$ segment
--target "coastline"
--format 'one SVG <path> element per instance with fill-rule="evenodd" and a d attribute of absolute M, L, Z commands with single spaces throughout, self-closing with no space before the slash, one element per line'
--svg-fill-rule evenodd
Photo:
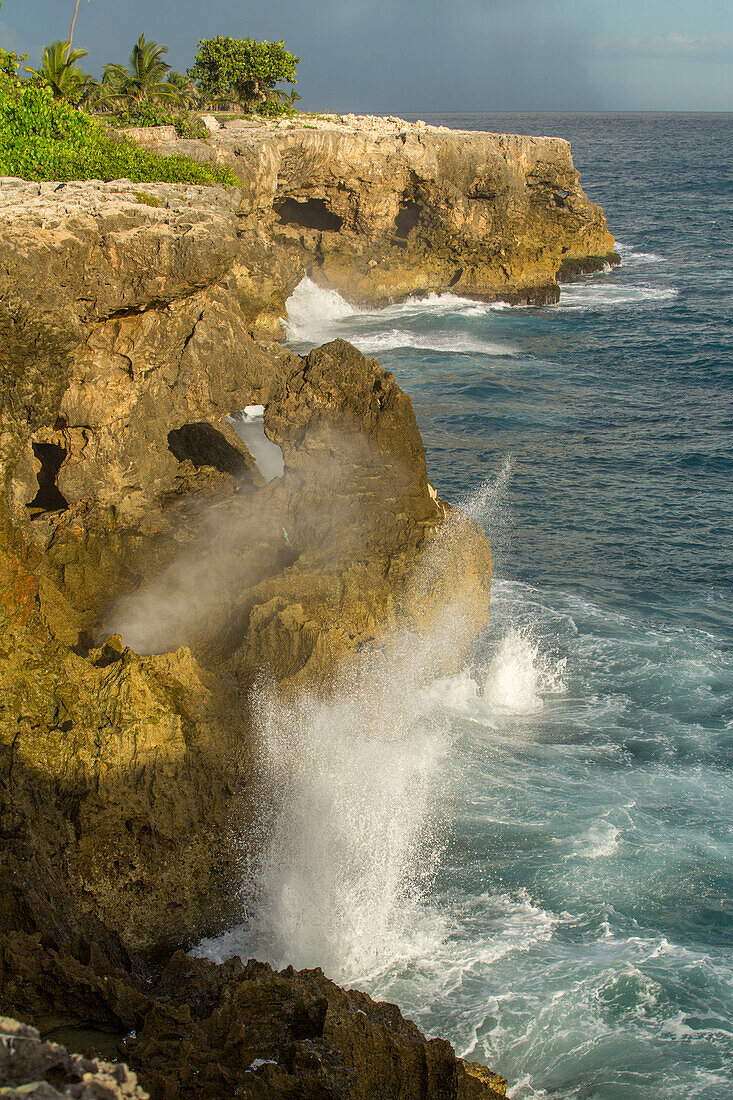
<path fill-rule="evenodd" d="M 601 212 L 582 193 L 564 141 L 439 132 L 394 120 L 364 136 L 358 119 L 351 128 L 223 127 L 207 144 L 176 141 L 185 152 L 232 165 L 243 187 L 239 192 L 168 185 L 0 183 L 3 206 L 2 328 L 4 341 L 2 555 L 5 654 L 1 673 L 11 707 L 3 724 L 8 829 L 3 872 L 9 884 L 2 911 L 4 1010 L 31 1022 L 57 1013 L 102 1029 L 140 1032 L 130 1060 L 162 1095 L 156 1059 L 170 1075 L 171 1052 L 195 1019 L 210 1067 L 216 1051 L 218 1005 L 237 1003 L 250 1023 L 264 985 L 283 999 L 268 1042 L 236 1055 L 245 1069 L 258 1059 L 256 1095 L 276 1096 L 313 1075 L 335 1095 L 347 1095 L 328 1058 L 356 1069 L 364 1097 L 393 1073 L 403 1096 L 432 1096 L 447 1073 L 455 1097 L 501 1095 L 501 1080 L 466 1067 L 445 1042 L 426 1041 L 391 1008 L 350 1002 L 321 976 L 194 962 L 178 953 L 156 977 L 158 996 L 145 991 L 152 973 L 143 959 L 232 923 L 238 900 L 238 852 L 231 844 L 232 818 L 245 835 L 253 765 L 251 693 L 265 669 L 284 694 L 329 687 L 338 665 L 401 629 L 423 633 L 443 610 L 450 591 L 460 629 L 434 658 L 436 670 L 456 667 L 487 619 L 492 558 L 482 531 L 440 503 L 430 485 L 411 403 L 387 372 L 340 340 L 301 358 L 275 343 L 285 302 L 304 273 L 356 301 L 370 304 L 447 290 L 483 300 L 547 301 L 557 294 L 557 273 L 594 269 L 617 256 Z M 227 418 L 241 409 L 262 405 L 264 433 L 282 450 L 287 476 L 267 483 Z M 123 639 L 137 628 L 130 599 L 159 615 L 182 574 L 187 596 L 202 600 L 197 615 L 157 623 L 156 639 L 136 652 Z M 215 584 L 202 596 L 213 544 L 221 574 L 235 569 L 236 587 Z M 190 1095 L 200 1063 L 180 1067 L 180 1095 Z M 308 1068 L 298 1042 L 326 1044 Z M 254 546 L 243 536 L 256 516 L 261 531 Z M 356 1016 L 367 1012 L 377 1030 L 366 1035 Z M 383 1076 L 371 1081 L 365 1067 L 375 1058 Z M 400 1033 L 412 1054 L 395 1054 Z M 269 1069 L 273 1050 L 288 1068 Z"/>

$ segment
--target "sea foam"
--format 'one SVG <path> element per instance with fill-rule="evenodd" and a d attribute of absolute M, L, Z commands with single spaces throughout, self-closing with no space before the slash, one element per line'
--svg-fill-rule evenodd
<path fill-rule="evenodd" d="M 516 350 L 507 343 L 486 338 L 469 322 L 476 317 L 490 317 L 494 306 L 448 293 L 414 297 L 378 310 L 360 308 L 350 303 L 335 290 L 320 287 L 308 277 L 304 277 L 286 303 L 285 331 L 288 342 L 295 347 L 315 346 L 339 337 L 347 339 L 365 354 L 377 354 L 391 350 L 413 348 L 417 350 L 467 354 L 483 354 L 501 357 L 513 356 Z"/>

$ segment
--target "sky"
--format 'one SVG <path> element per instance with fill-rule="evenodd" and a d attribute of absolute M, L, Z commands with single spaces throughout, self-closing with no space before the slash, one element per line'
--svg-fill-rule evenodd
<path fill-rule="evenodd" d="M 198 39 L 221 35 L 281 41 L 300 58 L 297 87 L 304 110 L 393 114 L 477 111 L 733 110 L 733 0 L 376 0 L 158 0 L 81 0 L 73 42 L 90 50 L 84 66 L 98 76 L 107 61 L 124 61 L 140 34 L 169 46 L 168 61 L 181 71 L 192 63 Z M 75 0 L 3 0 L 0 16 L 0 46 L 38 58 L 44 43 L 67 38 Z"/>

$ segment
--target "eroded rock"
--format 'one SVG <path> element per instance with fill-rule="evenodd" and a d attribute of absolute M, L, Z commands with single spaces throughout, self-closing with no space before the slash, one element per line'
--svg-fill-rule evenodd
<path fill-rule="evenodd" d="M 149 1094 L 138 1086 L 136 1075 L 123 1064 L 114 1064 L 67 1053 L 66 1049 L 59 1044 L 42 1041 L 37 1030 L 6 1017 L 0 1017 L 0 1095 L 11 1098 L 30 1098 L 34 1100 L 56 1100 L 61 1097 L 76 1100 L 148 1100 Z"/>
<path fill-rule="evenodd" d="M 0 186 L 0 1009 L 38 1022 L 60 1010 L 70 1021 L 140 1036 L 127 1052 L 156 1096 L 371 1096 L 491 1096 L 501 1082 L 456 1060 L 446 1043 L 428 1042 L 392 1008 L 338 990 L 319 974 L 216 968 L 177 956 L 156 986 L 149 959 L 232 923 L 238 914 L 241 852 L 252 810 L 252 688 L 265 682 L 284 694 L 304 688 L 324 694 L 354 653 L 376 653 L 389 632 L 430 631 L 449 605 L 458 625 L 447 648 L 431 656 L 431 674 L 454 668 L 487 618 L 492 556 L 481 530 L 441 502 L 430 485 L 411 401 L 380 366 L 340 340 L 302 357 L 260 337 L 277 332 L 285 300 L 307 269 L 316 280 L 370 303 L 449 286 L 463 293 L 538 300 L 556 293 L 555 274 L 610 257 L 613 245 L 601 213 L 583 196 L 565 142 L 452 133 L 394 120 L 369 127 L 349 118 L 312 127 L 224 125 L 197 153 L 234 164 L 242 190 L 114 183 L 31 184 L 7 179 Z M 250 405 L 264 405 L 264 431 L 283 453 L 284 475 L 266 482 L 228 418 Z"/>
<path fill-rule="evenodd" d="M 487 300 L 541 303 L 558 299 L 557 276 L 601 269 L 605 262 L 619 262 L 603 213 L 582 191 L 567 140 L 455 130 L 391 118 L 329 115 L 269 123 L 226 122 L 207 143 L 160 141 L 161 152 L 179 149 L 197 158 L 227 162 L 243 183 L 245 195 L 241 211 L 243 226 L 269 224 L 277 253 L 295 259 L 316 281 L 357 302 L 380 306 L 415 293 L 448 290 Z"/>

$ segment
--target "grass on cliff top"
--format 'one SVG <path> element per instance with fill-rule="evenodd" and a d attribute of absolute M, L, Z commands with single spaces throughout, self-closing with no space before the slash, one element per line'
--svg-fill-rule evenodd
<path fill-rule="evenodd" d="M 13 176 L 35 181 L 65 181 L 91 179 L 111 180 L 125 178 L 138 182 L 156 182 L 237 185 L 236 177 L 228 167 L 205 164 L 181 155 L 160 156 L 128 140 L 118 138 L 108 132 L 104 126 L 62 100 L 55 101 L 49 90 L 23 82 L 15 85 L 0 80 L 0 176 Z"/>

